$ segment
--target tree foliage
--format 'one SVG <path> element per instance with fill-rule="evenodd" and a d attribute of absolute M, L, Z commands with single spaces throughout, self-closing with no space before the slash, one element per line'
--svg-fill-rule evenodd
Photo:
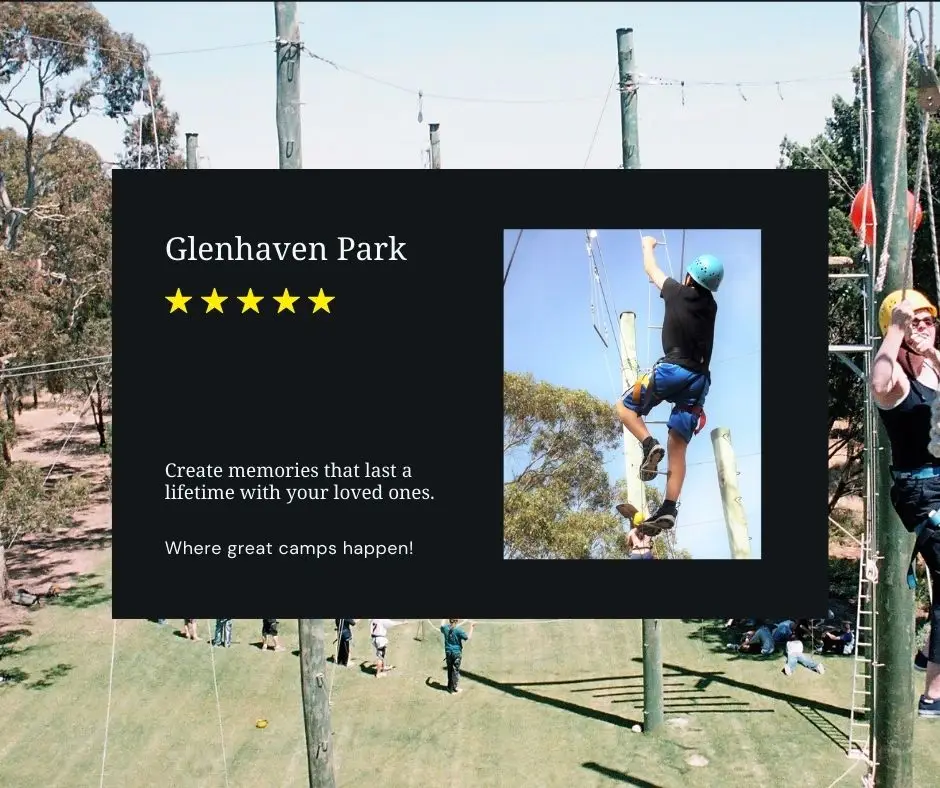
<path fill-rule="evenodd" d="M 169 110 L 166 104 L 159 78 L 151 74 L 142 102 L 138 104 L 136 119 L 125 119 L 126 127 L 123 137 L 123 148 L 119 162 L 122 169 L 184 169 L 185 161 L 180 151 L 178 126 L 179 122 L 178 114 Z M 156 120 L 156 133 L 154 133 L 154 120 Z"/>
<path fill-rule="evenodd" d="M 25 183 L 19 195 L 5 192 L 0 180 L 0 207 L 5 248 L 11 250 L 16 247 L 22 226 L 31 215 L 47 213 L 43 201 L 50 188 L 50 180 L 44 168 L 45 159 L 62 144 L 68 131 L 94 112 L 113 119 L 124 118 L 130 114 L 146 83 L 147 52 L 132 36 L 114 31 L 106 18 L 88 2 L 48 2 L 43 3 L 0 3 L 0 107 L 17 122 L 24 138 L 24 154 L 21 169 Z"/>
<path fill-rule="evenodd" d="M 615 503 L 625 499 L 623 481 L 612 486 L 605 468 L 605 454 L 621 445 L 622 429 L 612 404 L 583 391 L 574 390 L 535 380 L 530 374 L 506 372 L 504 376 L 504 457 L 510 474 L 504 485 L 504 537 L 506 558 L 621 558 L 626 556 L 622 518 L 612 510 Z M 688 553 L 674 551 L 674 534 L 668 546 L 663 538 L 654 541 L 656 557 L 688 557 Z M 648 499 L 657 502 L 657 490 L 647 485 Z"/>
<path fill-rule="evenodd" d="M 110 427 L 106 419 L 111 407 L 110 367 L 100 361 L 111 356 L 112 238 L 111 183 L 98 151 L 69 135 L 79 123 L 94 113 L 126 125 L 120 162 L 130 168 L 182 168 L 177 131 L 179 117 L 167 107 L 159 78 L 149 69 L 147 50 L 131 36 L 114 30 L 104 15 L 87 2 L 46 2 L 42 3 L 0 3 L 0 396 L 3 402 L 0 425 L 0 581 L 6 576 L 2 551 L 25 533 L 66 524 L 69 511 L 82 501 L 81 483 L 60 481 L 46 490 L 41 472 L 32 466 L 13 462 L 10 449 L 16 436 L 15 416 L 27 392 L 37 401 L 40 386 L 93 415 L 101 447 L 110 451 Z M 93 358 L 100 360 L 93 366 L 79 360 Z"/>
<path fill-rule="evenodd" d="M 840 268 L 840 272 L 864 272 L 869 270 L 862 245 L 849 219 L 851 202 L 863 183 L 864 164 L 860 122 L 863 97 L 860 70 L 856 68 L 853 75 L 855 90 L 851 103 L 836 95 L 832 102 L 832 112 L 821 133 L 804 145 L 785 137 L 781 144 L 778 169 L 828 169 L 830 173 L 829 228 L 829 255 L 849 257 L 856 261 L 854 267 Z M 829 407 L 830 461 L 835 462 L 830 474 L 829 510 L 831 514 L 845 496 L 863 494 L 864 410 L 866 384 L 832 353 L 829 358 Z M 864 335 L 862 290 L 856 279 L 836 279 L 829 282 L 829 344 L 868 344 Z M 916 101 L 919 70 L 916 58 L 912 53 L 909 70 L 906 113 L 908 181 L 910 191 L 917 192 L 916 175 L 922 116 Z M 913 284 L 935 301 L 939 298 L 928 222 L 926 217 L 914 238 Z M 940 129 L 935 122 L 928 126 L 926 166 L 929 170 L 933 194 L 927 195 L 925 186 L 920 194 L 926 216 L 929 200 L 936 206 L 940 156 Z M 855 354 L 852 359 L 861 367 L 861 356 Z M 875 303 L 885 294 L 875 294 Z M 878 326 L 873 325 L 873 334 L 877 336 Z"/>
<path fill-rule="evenodd" d="M 84 480 L 74 477 L 59 481 L 47 487 L 44 470 L 29 462 L 15 462 L 9 465 L 0 463 L 0 600 L 6 598 L 8 589 L 5 560 L 5 551 L 24 535 L 39 531 L 49 531 L 70 524 L 72 512 L 87 500 L 88 487 Z"/>

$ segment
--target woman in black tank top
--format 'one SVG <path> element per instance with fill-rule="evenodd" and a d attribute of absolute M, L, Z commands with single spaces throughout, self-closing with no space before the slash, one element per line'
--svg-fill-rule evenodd
<path fill-rule="evenodd" d="M 938 311 L 924 295 L 916 291 L 907 290 L 893 292 L 885 298 L 878 314 L 883 340 L 872 364 L 871 383 L 872 396 L 891 443 L 893 485 L 890 492 L 891 501 L 900 519 L 908 531 L 917 533 L 916 549 L 924 559 L 932 575 L 934 588 L 940 587 L 940 531 L 931 519 L 931 513 L 940 511 L 940 460 L 930 453 L 931 408 L 940 387 L 940 355 L 936 348 Z M 935 591 L 930 614 L 930 634 L 927 653 L 926 686 L 918 706 L 919 716 L 940 719 L 940 598 Z"/>

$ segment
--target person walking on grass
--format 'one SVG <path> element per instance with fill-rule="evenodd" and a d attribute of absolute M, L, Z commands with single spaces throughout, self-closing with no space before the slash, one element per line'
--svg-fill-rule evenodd
<path fill-rule="evenodd" d="M 891 446 L 891 474 L 894 480 L 889 497 L 903 526 L 916 537 L 908 575 L 908 586 L 917 588 L 913 565 L 919 552 L 931 574 L 934 590 L 940 583 L 940 529 L 937 524 L 937 513 L 940 509 L 940 460 L 930 452 L 933 403 L 940 387 L 940 353 L 937 349 L 937 308 L 920 292 L 908 289 L 893 292 L 884 299 L 879 310 L 879 325 L 883 338 L 871 366 L 871 392 Z M 915 668 L 923 665 L 926 675 L 924 690 L 918 701 L 918 713 L 920 717 L 940 719 L 940 598 L 934 593 L 929 613 L 930 631 L 925 657 L 915 657 Z"/>
<path fill-rule="evenodd" d="M 664 500 L 655 514 L 645 521 L 645 526 L 665 530 L 675 527 L 679 500 L 687 469 L 686 455 L 689 442 L 705 425 L 704 405 L 711 383 L 709 367 L 712 355 L 717 307 L 714 297 L 724 277 L 723 264 L 712 255 L 701 255 L 691 262 L 682 283 L 664 274 L 655 260 L 656 238 L 644 237 L 642 241 L 645 272 L 658 289 L 665 304 L 662 332 L 663 357 L 657 361 L 649 374 L 640 378 L 617 402 L 617 412 L 622 425 L 643 447 L 643 460 L 639 471 L 641 482 L 653 481 L 658 472 L 658 465 L 666 456 L 668 470 Z M 668 422 L 668 438 L 665 450 L 650 433 L 644 421 L 653 408 L 665 401 L 673 405 Z"/>
<path fill-rule="evenodd" d="M 441 620 L 440 630 L 444 640 L 445 659 L 448 676 L 448 690 L 452 695 L 460 692 L 459 683 L 462 658 L 463 644 L 471 639 L 476 622 L 468 622 L 468 632 L 458 626 L 458 619 Z"/>
<path fill-rule="evenodd" d="M 279 619 L 262 619 L 262 633 L 261 650 L 265 651 L 269 646 L 272 651 L 278 652 L 285 651 L 284 647 L 280 643 L 278 632 Z"/>
<path fill-rule="evenodd" d="M 216 619 L 215 631 L 214 636 L 211 642 L 212 646 L 219 646 L 227 648 L 231 647 L 232 639 L 232 635 L 233 619 Z"/>
<path fill-rule="evenodd" d="M 182 631 L 183 637 L 194 641 L 198 639 L 197 628 L 197 619 L 184 619 L 184 625 Z"/>
<path fill-rule="evenodd" d="M 351 650 L 351 643 L 353 636 L 351 628 L 357 624 L 357 619 L 336 619 L 335 622 L 337 633 L 337 647 L 336 664 L 348 668 Z"/>
<path fill-rule="evenodd" d="M 373 619 L 371 623 L 371 638 L 376 657 L 376 678 L 384 677 L 393 666 L 387 664 L 387 651 L 389 643 L 388 636 L 388 630 L 394 627 L 409 623 L 407 620 Z"/>

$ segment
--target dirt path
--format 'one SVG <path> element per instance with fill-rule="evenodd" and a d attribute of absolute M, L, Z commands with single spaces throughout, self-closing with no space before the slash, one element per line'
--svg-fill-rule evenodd
<path fill-rule="evenodd" d="M 54 583 L 66 589 L 76 576 L 89 572 L 106 558 L 111 545 L 111 511 L 108 481 L 110 459 L 99 447 L 99 441 L 90 410 L 79 419 L 81 405 L 54 402 L 51 397 L 41 398 L 37 409 L 24 410 L 17 418 L 17 442 L 12 453 L 14 461 L 29 461 L 48 471 L 53 466 L 52 479 L 75 475 L 87 479 L 91 486 L 88 505 L 75 514 L 73 527 L 52 532 L 29 535 L 7 551 L 11 588 L 44 592 Z M 27 609 L 3 603 L 0 607 L 0 633 L 12 627 L 22 626 L 29 618 Z"/>

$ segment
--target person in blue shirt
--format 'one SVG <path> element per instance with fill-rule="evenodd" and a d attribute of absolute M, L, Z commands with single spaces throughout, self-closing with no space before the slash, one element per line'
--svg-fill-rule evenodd
<path fill-rule="evenodd" d="M 443 636 L 445 653 L 445 658 L 448 675 L 448 690 L 452 695 L 461 691 L 458 686 L 460 675 L 460 669 L 462 658 L 463 644 L 471 639 L 475 624 L 469 621 L 468 632 L 458 626 L 458 619 L 450 619 L 441 623 L 440 630 Z"/>
<path fill-rule="evenodd" d="M 830 632 L 824 632 L 822 635 L 822 643 L 820 649 L 820 653 L 830 653 L 845 654 L 850 653 L 850 649 L 854 644 L 854 636 L 851 623 L 845 622 L 841 633 L 837 634 Z"/>
<path fill-rule="evenodd" d="M 784 620 L 776 625 L 772 633 L 773 640 L 775 645 L 784 645 L 790 640 L 794 633 L 795 626 L 795 622 L 791 620 Z"/>

